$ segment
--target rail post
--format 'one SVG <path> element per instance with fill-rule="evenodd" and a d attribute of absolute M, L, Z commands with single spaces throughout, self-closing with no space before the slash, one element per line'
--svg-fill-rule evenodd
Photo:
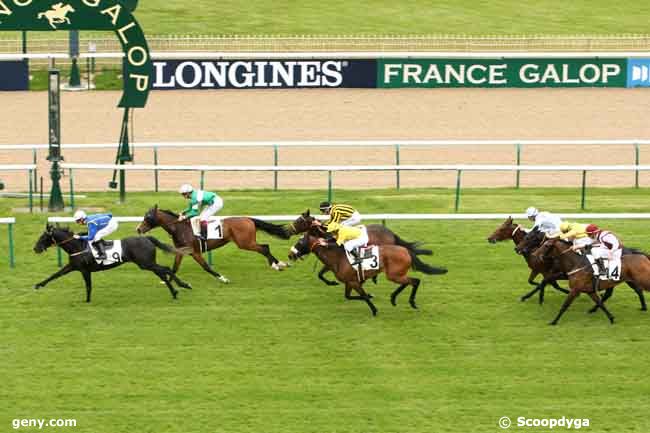
<path fill-rule="evenodd" d="M 59 268 L 63 266 L 62 259 L 62 255 L 60 247 L 57 247 L 57 264 Z"/>
<path fill-rule="evenodd" d="M 516 165 L 519 166 L 521 165 L 521 144 L 517 142 L 516 147 Z M 520 170 L 516 170 L 516 189 L 520 189 Z"/>
<path fill-rule="evenodd" d="M 395 161 L 397 166 L 401 165 L 400 164 L 400 144 L 396 144 L 395 147 Z M 400 171 L 398 168 L 396 171 L 396 189 L 400 191 Z"/>
<path fill-rule="evenodd" d="M 43 212 L 44 210 L 44 202 L 43 183 L 43 178 L 41 175 L 40 180 L 40 188 L 39 192 L 40 200 L 40 211 Z"/>
<path fill-rule="evenodd" d="M 200 189 L 203 190 L 205 186 L 205 171 L 201 170 L 200 175 Z"/>
<path fill-rule="evenodd" d="M 9 264 L 10 268 L 14 268 L 15 266 L 14 244 L 13 235 L 13 223 L 9 223 L 8 226 L 8 230 L 9 252 Z"/>
<path fill-rule="evenodd" d="M 328 202 L 330 202 L 331 204 L 332 198 L 332 170 L 328 171 Z"/>
<path fill-rule="evenodd" d="M 210 250 L 207 253 L 208 259 L 208 263 L 211 267 L 213 265 L 213 261 L 212 252 Z"/>
<path fill-rule="evenodd" d="M 33 182 L 34 180 L 34 190 L 37 191 L 38 189 L 38 184 L 37 186 L 38 178 L 38 171 L 37 167 L 35 167 L 34 172 L 34 177 Z M 33 150 L 32 148 L 33 164 L 37 166 L 37 150 L 35 147 Z"/>
<path fill-rule="evenodd" d="M 155 193 L 159 192 L 159 172 L 157 168 L 156 168 L 154 171 L 154 183 Z M 158 166 L 158 147 L 154 145 L 153 150 L 154 164 L 156 167 Z"/>
<path fill-rule="evenodd" d="M 73 170 L 69 168 L 69 176 L 70 196 L 70 201 L 71 207 L 74 211 L 75 207 L 74 192 L 73 171 Z"/>
<path fill-rule="evenodd" d="M 635 166 L 636 164 L 637 168 L 635 171 L 635 188 L 639 189 L 639 172 L 638 167 L 640 163 L 640 150 L 639 145 L 640 144 L 636 143 L 634 144 L 635 150 Z"/>
<path fill-rule="evenodd" d="M 29 176 L 28 182 L 29 184 L 29 209 L 30 213 L 33 213 L 33 179 L 32 181 L 33 175 L 33 171 L 34 170 L 30 169 L 28 170 Z"/>
<path fill-rule="evenodd" d="M 455 212 L 459 212 L 460 199 L 461 179 L 462 170 L 457 170 L 456 188 L 455 195 Z"/>
<path fill-rule="evenodd" d="M 274 143 L 274 166 L 276 167 L 278 166 L 279 158 L 279 152 L 278 145 Z M 278 191 L 278 172 L 276 169 L 274 172 L 274 191 Z"/>
<path fill-rule="evenodd" d="M 581 198 L 581 210 L 585 210 L 586 194 L 586 175 L 587 171 L 583 169 L 582 173 L 582 177 Z"/>

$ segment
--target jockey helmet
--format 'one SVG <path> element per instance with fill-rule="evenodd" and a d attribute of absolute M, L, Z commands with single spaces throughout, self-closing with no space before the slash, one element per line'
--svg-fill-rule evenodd
<path fill-rule="evenodd" d="M 601 229 L 594 224 L 589 224 L 586 228 L 585 232 L 590 235 L 593 234 L 597 233 L 601 231 Z"/>
<path fill-rule="evenodd" d="M 85 220 L 87 217 L 86 213 L 82 210 L 77 210 L 74 214 L 74 216 L 73 217 L 75 222 L 78 222 L 82 220 Z"/>
<path fill-rule="evenodd" d="M 560 224 L 559 228 L 561 232 L 568 232 L 570 229 L 570 223 L 565 221 Z"/>
<path fill-rule="evenodd" d="M 332 205 L 330 202 L 326 201 L 322 202 L 321 201 L 319 208 L 322 212 L 328 212 Z"/>
<path fill-rule="evenodd" d="M 526 214 L 528 218 L 532 218 L 536 217 L 539 213 L 539 211 L 537 208 L 533 207 L 530 207 L 526 209 Z"/>
<path fill-rule="evenodd" d="M 188 194 L 193 192 L 193 187 L 189 184 L 184 184 L 180 187 L 179 192 L 181 194 Z"/>

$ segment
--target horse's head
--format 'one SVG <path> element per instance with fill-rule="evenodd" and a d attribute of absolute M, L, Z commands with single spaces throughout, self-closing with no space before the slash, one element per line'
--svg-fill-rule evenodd
<path fill-rule="evenodd" d="M 490 243 L 494 244 L 497 242 L 513 238 L 512 237 L 513 233 L 517 226 L 514 223 L 512 217 L 508 217 L 487 239 Z"/>
<path fill-rule="evenodd" d="M 318 246 L 319 242 L 323 237 L 322 229 L 318 227 L 311 227 L 295 245 L 291 248 L 288 256 L 290 260 L 295 261 L 302 258 L 310 253 Z"/>
<path fill-rule="evenodd" d="M 542 243 L 542 245 L 533 252 L 532 256 L 542 260 L 548 257 L 554 257 L 563 254 L 566 250 L 571 248 L 571 245 L 557 238 L 551 238 Z"/>
<path fill-rule="evenodd" d="M 38 239 L 33 249 L 36 254 L 41 254 L 51 246 L 54 245 L 54 239 L 52 235 L 53 229 L 54 231 L 54 226 L 47 224 L 45 230 L 42 234 Z"/>
<path fill-rule="evenodd" d="M 37 241 L 33 249 L 35 253 L 39 254 L 43 252 L 53 245 L 59 245 L 67 242 L 73 239 L 74 233 L 67 228 L 58 228 L 47 223 L 46 229 Z"/>
<path fill-rule="evenodd" d="M 138 234 L 142 234 L 146 233 L 159 225 L 158 216 L 158 205 L 155 205 L 154 207 L 148 210 L 144 217 L 142 222 L 137 226 L 136 230 Z"/>
<path fill-rule="evenodd" d="M 519 254 L 527 256 L 544 242 L 546 235 L 537 228 L 535 228 L 525 235 L 523 239 L 519 242 L 515 248 L 515 251 Z"/>
<path fill-rule="evenodd" d="M 314 217 L 310 215 L 310 210 L 308 209 L 299 216 L 299 217 L 288 226 L 288 230 L 291 235 L 300 234 L 298 233 L 303 233 L 309 230 L 313 223 L 315 219 Z"/>

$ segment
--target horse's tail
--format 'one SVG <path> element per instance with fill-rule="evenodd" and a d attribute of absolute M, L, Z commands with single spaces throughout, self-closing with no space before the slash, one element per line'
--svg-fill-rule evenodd
<path fill-rule="evenodd" d="M 45 13 L 39 13 L 37 17 L 39 19 L 41 19 L 44 15 L 45 17 Z"/>
<path fill-rule="evenodd" d="M 264 221 L 253 218 L 251 218 L 256 228 L 260 229 L 269 234 L 277 237 L 283 239 L 290 239 L 290 235 L 288 231 L 284 226 L 272 224 Z"/>
<path fill-rule="evenodd" d="M 146 238 L 150 241 L 158 248 L 167 253 L 174 254 L 186 254 L 186 252 L 182 249 L 178 249 L 169 245 L 163 243 L 156 238 L 152 236 L 147 236 Z"/>
<path fill-rule="evenodd" d="M 412 263 L 412 268 L 420 272 L 430 275 L 436 275 L 445 274 L 449 271 L 445 268 L 438 268 L 430 265 L 423 262 L 419 259 L 414 251 L 408 250 Z"/>
<path fill-rule="evenodd" d="M 431 255 L 433 254 L 432 250 L 426 249 L 422 249 L 418 248 L 423 244 L 420 242 L 409 242 L 401 239 L 398 235 L 394 234 L 395 240 L 395 244 L 403 247 L 417 255 Z"/>

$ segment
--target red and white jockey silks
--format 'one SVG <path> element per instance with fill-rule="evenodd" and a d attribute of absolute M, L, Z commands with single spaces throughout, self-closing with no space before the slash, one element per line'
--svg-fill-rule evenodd
<path fill-rule="evenodd" d="M 611 232 L 607 231 L 601 231 L 596 239 L 597 245 L 590 250 L 593 257 L 608 260 L 608 278 L 612 280 L 619 280 L 621 272 L 622 244 L 618 238 Z"/>

